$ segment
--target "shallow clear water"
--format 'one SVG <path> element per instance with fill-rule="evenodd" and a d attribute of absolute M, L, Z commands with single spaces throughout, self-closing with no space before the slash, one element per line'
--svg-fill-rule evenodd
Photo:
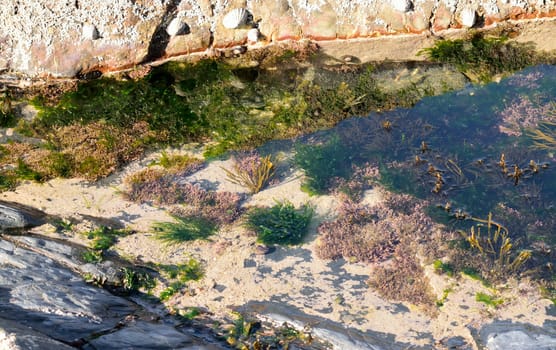
<path fill-rule="evenodd" d="M 300 142 L 312 144 L 334 144 L 338 151 L 333 155 L 342 158 L 341 162 L 333 162 L 333 166 L 348 168 L 368 162 L 379 165 L 382 183 L 393 191 L 409 193 L 433 203 L 428 213 L 439 221 L 461 228 L 469 226 L 468 217 L 486 219 L 491 212 L 494 220 L 508 228 L 512 238 L 519 237 L 526 245 L 540 241 L 553 245 L 556 241 L 556 187 L 555 160 L 556 144 L 549 139 L 535 143 L 532 137 L 537 129 L 556 139 L 556 126 L 546 122 L 556 123 L 556 67 L 544 65 L 527 69 L 499 82 L 481 86 L 470 85 L 463 90 L 424 99 L 411 109 L 402 109 L 381 113 L 373 113 L 368 116 L 350 118 L 333 129 L 304 137 Z"/>

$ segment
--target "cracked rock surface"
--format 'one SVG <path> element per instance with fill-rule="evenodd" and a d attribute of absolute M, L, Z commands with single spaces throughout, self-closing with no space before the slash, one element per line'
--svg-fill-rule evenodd
<path fill-rule="evenodd" d="M 190 335 L 179 331 L 169 322 L 153 317 L 147 320 L 141 318 L 145 313 L 140 306 L 122 297 L 113 295 L 101 288 L 85 283 L 82 277 L 74 272 L 70 262 L 75 260 L 75 252 L 72 247 L 52 241 L 19 236 L 11 242 L 0 238 L 0 331 L 0 348 L 8 350 L 59 350 L 80 348 L 89 350 L 102 349 L 219 349 L 214 345 L 204 344 Z"/>

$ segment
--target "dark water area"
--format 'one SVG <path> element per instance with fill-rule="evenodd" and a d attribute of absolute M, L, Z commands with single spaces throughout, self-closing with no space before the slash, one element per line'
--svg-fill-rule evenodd
<path fill-rule="evenodd" d="M 514 239 L 518 237 L 527 244 L 535 242 L 552 245 L 556 242 L 556 172 L 555 168 L 556 134 L 556 67 L 544 65 L 529 68 L 501 81 L 484 85 L 469 85 L 466 89 L 424 99 L 410 109 L 402 109 L 347 119 L 333 129 L 304 137 L 300 142 L 315 145 L 334 145 L 335 155 L 344 161 L 333 165 L 347 169 L 369 163 L 377 165 L 380 169 L 381 183 L 394 192 L 408 193 L 430 202 L 429 214 L 438 221 L 458 229 L 469 228 L 471 221 L 480 222 L 492 214 L 492 220 L 506 228 Z"/>
<path fill-rule="evenodd" d="M 436 221 L 444 224 L 450 229 L 469 234 L 471 228 L 481 226 L 484 232 L 492 226 L 505 233 L 517 249 L 535 252 L 531 269 L 541 265 L 546 266 L 544 278 L 553 279 L 554 250 L 556 236 L 556 66 L 543 65 L 526 69 L 500 81 L 484 85 L 468 85 L 465 89 L 423 99 L 412 108 L 395 110 L 347 119 L 332 129 L 306 135 L 292 141 L 274 141 L 261 148 L 262 153 L 297 150 L 304 147 L 313 147 L 312 162 L 322 164 L 320 176 L 350 177 L 352 169 L 370 164 L 379 168 L 381 184 L 394 192 L 410 194 L 429 203 L 428 214 Z M 494 348 L 504 348 L 510 344 L 523 348 L 553 348 L 554 339 L 544 335 L 526 336 L 527 330 L 541 334 L 553 332 L 554 327 L 549 324 L 537 329 L 527 324 L 511 324 L 494 322 L 480 330 L 473 330 L 475 341 L 483 346 L 488 343 Z M 341 348 L 375 348 L 394 349 L 408 344 L 396 344 L 384 334 L 365 334 L 321 320 L 322 327 L 316 327 L 316 334 Z M 247 310 L 265 314 L 276 320 L 304 320 L 304 316 L 284 305 L 262 302 L 246 305 Z M 458 337 L 445 339 L 455 347 L 462 346 Z M 532 341 L 543 338 L 541 342 Z"/>

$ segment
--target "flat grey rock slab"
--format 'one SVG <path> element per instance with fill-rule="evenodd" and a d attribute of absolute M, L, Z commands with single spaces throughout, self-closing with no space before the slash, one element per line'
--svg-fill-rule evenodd
<path fill-rule="evenodd" d="M 137 309 L 136 305 L 125 299 L 113 295 L 102 289 L 85 283 L 81 277 L 48 257 L 17 246 L 9 242 L 0 240 L 0 303 L 1 317 L 16 322 L 26 327 L 58 340 L 69 343 L 91 336 L 92 334 L 112 329 L 126 316 L 132 314 Z"/>
<path fill-rule="evenodd" d="M 556 329 L 549 327 L 538 327 L 528 324 L 513 323 L 509 321 L 496 321 L 482 327 L 479 332 L 480 342 L 486 349 L 491 350 L 556 350 Z"/>
<path fill-rule="evenodd" d="M 385 333 L 370 331 L 363 332 L 352 328 L 348 328 L 339 323 L 316 316 L 309 315 L 286 303 L 272 301 L 268 302 L 251 301 L 239 308 L 240 311 L 252 314 L 265 321 L 278 325 L 286 323 L 301 331 L 306 325 L 310 326 L 312 335 L 332 345 L 333 349 L 366 350 L 379 350 L 430 349 L 426 347 L 422 347 L 396 341 L 394 334 Z M 313 347 L 309 346 L 308 349 L 322 349 L 319 347 Z"/>
<path fill-rule="evenodd" d="M 0 349 L 7 350 L 74 350 L 74 348 L 62 343 L 22 325 L 16 322 L 0 318 Z"/>
<path fill-rule="evenodd" d="M 104 335 L 91 341 L 86 349 L 96 350 L 145 349 L 153 350 L 176 349 L 189 349 L 196 344 L 194 340 L 191 336 L 180 332 L 171 326 L 159 323 L 154 323 L 139 321 L 127 325 L 122 329 L 112 333 Z"/>
<path fill-rule="evenodd" d="M 0 201 L 0 232 L 7 229 L 22 228 L 39 225 L 44 223 L 44 218 L 46 214 L 39 210 L 14 203 Z"/>

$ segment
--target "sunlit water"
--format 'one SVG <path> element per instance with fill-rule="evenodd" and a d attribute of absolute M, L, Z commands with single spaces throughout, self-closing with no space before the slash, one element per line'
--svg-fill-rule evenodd
<path fill-rule="evenodd" d="M 556 66 L 538 66 L 527 69 L 499 82 L 486 85 L 471 85 L 463 90 L 424 99 L 413 108 L 372 114 L 368 116 L 351 118 L 339 124 L 336 128 L 307 137 L 304 142 L 315 143 L 338 142 L 340 155 L 349 155 L 341 166 L 349 167 L 369 162 L 380 166 L 381 182 L 393 191 L 409 193 L 432 203 L 429 213 L 439 221 L 458 227 L 464 227 L 469 218 L 486 219 L 490 213 L 493 219 L 508 228 L 511 237 L 523 239 L 525 245 L 540 241 L 552 245 L 556 240 L 556 179 L 554 167 L 556 142 L 556 115 Z M 541 131 L 546 136 L 535 141 Z"/>
<path fill-rule="evenodd" d="M 556 66 L 542 66 L 529 68 L 499 82 L 485 85 L 469 85 L 466 89 L 424 99 L 411 109 L 402 109 L 347 119 L 332 129 L 305 136 L 293 141 L 294 149 L 296 144 L 323 145 L 334 143 L 337 153 L 328 156 L 341 158 L 340 166 L 350 170 L 353 165 L 373 164 L 379 167 L 382 184 L 396 192 L 408 193 L 431 203 L 428 213 L 437 221 L 446 224 L 449 229 L 469 230 L 471 226 L 484 222 L 491 214 L 492 220 L 508 230 L 509 236 L 522 249 L 543 246 L 550 252 L 556 242 Z M 364 338 L 363 333 L 342 331 L 330 334 L 333 342 L 346 340 L 355 348 L 355 344 L 379 344 Z M 262 148 L 267 152 L 283 147 L 291 148 L 277 142 Z M 269 310 L 276 306 L 264 303 Z M 324 326 L 324 332 L 333 330 Z"/>

